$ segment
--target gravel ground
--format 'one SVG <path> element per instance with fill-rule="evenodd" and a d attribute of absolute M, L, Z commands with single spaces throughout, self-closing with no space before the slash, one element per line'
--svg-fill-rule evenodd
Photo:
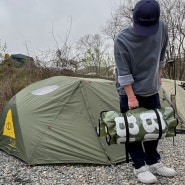
<path fill-rule="evenodd" d="M 116 165 L 107 166 L 101 165 L 83 165 L 77 164 L 73 165 L 69 164 L 53 165 L 31 166 L 26 165 L 25 163 L 14 157 L 10 156 L 4 152 L 0 150 L 0 185 L 137 185 L 135 184 L 141 185 L 133 174 L 132 163 L 127 164 L 123 163 Z M 174 167 L 178 173 L 177 177 L 171 178 L 166 178 L 157 176 L 158 182 L 155 184 L 160 185 L 185 185 L 185 135 L 176 135 L 174 144 L 172 138 L 166 138 L 160 141 L 158 150 L 161 155 L 162 162 L 168 166 Z"/>

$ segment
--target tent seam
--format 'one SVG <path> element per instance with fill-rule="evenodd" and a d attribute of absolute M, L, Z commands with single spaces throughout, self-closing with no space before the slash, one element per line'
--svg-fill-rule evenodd
<path fill-rule="evenodd" d="M 92 117 L 94 121 L 95 122 L 94 118 L 90 111 L 89 112 L 90 108 L 90 105 L 89 107 L 88 102 L 84 92 L 81 87 L 80 85 L 80 91 L 82 92 L 82 96 L 84 100 L 86 107 L 86 109 L 90 118 L 90 120 L 92 124 L 91 127 L 92 125 L 95 126 L 94 125 L 92 121 L 91 120 Z M 101 144 L 103 143 L 99 141 L 101 140 L 97 139 L 100 144 L 100 145 L 102 148 L 102 149 L 105 153 L 107 157 L 109 163 L 111 164 L 110 156 L 108 154 L 105 147 Z M 95 129 L 93 126 L 94 131 Z"/>
<path fill-rule="evenodd" d="M 80 86 L 80 81 L 77 86 L 74 87 L 76 88 L 74 88 L 66 102 L 64 103 L 62 107 L 58 113 L 58 115 L 57 113 L 54 119 L 53 120 L 51 125 L 50 123 L 50 126 L 53 125 L 54 122 L 63 109 L 66 104 L 67 103 L 68 103 L 70 99 L 74 92 L 74 90 Z M 35 147 L 35 149 L 34 149 L 30 158 L 28 161 L 31 161 L 33 156 L 33 155 L 38 147 L 39 145 L 40 147 L 40 144 L 43 138 L 47 133 L 49 130 L 45 130 L 47 131 L 43 132 L 41 138 L 40 138 L 38 143 Z"/>

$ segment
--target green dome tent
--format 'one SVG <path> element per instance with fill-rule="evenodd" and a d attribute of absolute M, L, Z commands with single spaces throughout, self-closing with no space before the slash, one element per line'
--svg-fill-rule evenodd
<path fill-rule="evenodd" d="M 104 139 L 98 138 L 95 129 L 95 127 L 98 122 L 99 114 L 102 110 L 113 109 L 119 111 L 118 97 L 116 91 L 115 84 L 110 81 L 98 79 L 86 79 L 71 77 L 58 76 L 34 83 L 25 88 L 15 95 L 8 103 L 0 117 L 0 148 L 5 151 L 21 159 L 29 164 L 63 163 L 84 163 L 107 164 L 120 162 L 125 160 L 125 155 L 124 146 L 117 146 L 109 147 Z"/>
<path fill-rule="evenodd" d="M 119 112 L 119 98 L 115 86 L 115 82 L 101 79 L 94 79 L 58 76 L 34 83 L 25 88 L 18 93 L 8 102 L 0 116 L 0 149 L 23 160 L 28 164 L 71 163 L 112 164 L 126 161 L 125 148 L 124 144 L 120 145 L 107 145 L 105 138 L 98 137 L 95 128 L 98 124 L 101 111 L 112 110 Z M 166 103 L 169 106 L 168 100 L 163 98 L 162 103 Z M 161 98 L 165 93 L 161 91 Z"/>

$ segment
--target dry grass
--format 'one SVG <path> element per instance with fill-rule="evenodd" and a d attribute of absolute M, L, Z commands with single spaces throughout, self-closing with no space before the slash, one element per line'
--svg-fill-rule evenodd
<path fill-rule="evenodd" d="M 59 72 L 55 72 L 47 68 L 36 68 L 38 67 L 31 68 L 27 66 L 25 66 L 21 68 L 17 68 L 14 66 L 4 64 L 0 66 L 0 90 L 1 88 L 0 95 L 0 113 L 1 113 L 4 107 L 9 100 L 18 92 L 25 87 L 34 82 L 51 77 L 52 76 L 60 75 L 60 73 Z"/>
<path fill-rule="evenodd" d="M 61 75 L 70 76 L 86 77 L 97 78 L 101 78 L 98 76 L 86 76 L 79 74 L 72 73 L 71 71 L 62 71 L 56 70 L 58 71 L 49 68 L 43 67 L 35 67 L 25 66 L 21 68 L 17 68 L 16 66 L 8 64 L 4 64 L 0 66 L 0 113 L 1 113 L 4 107 L 9 100 L 17 93 L 24 88 L 30 84 L 43 79 L 49 78 L 53 76 L 57 76 Z"/>

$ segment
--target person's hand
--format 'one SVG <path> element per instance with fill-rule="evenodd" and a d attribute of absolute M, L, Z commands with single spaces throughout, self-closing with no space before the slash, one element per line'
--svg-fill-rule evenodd
<path fill-rule="evenodd" d="M 137 96 L 132 96 L 134 97 L 128 98 L 128 105 L 129 109 L 133 109 L 139 107 L 139 103 L 136 97 Z"/>

